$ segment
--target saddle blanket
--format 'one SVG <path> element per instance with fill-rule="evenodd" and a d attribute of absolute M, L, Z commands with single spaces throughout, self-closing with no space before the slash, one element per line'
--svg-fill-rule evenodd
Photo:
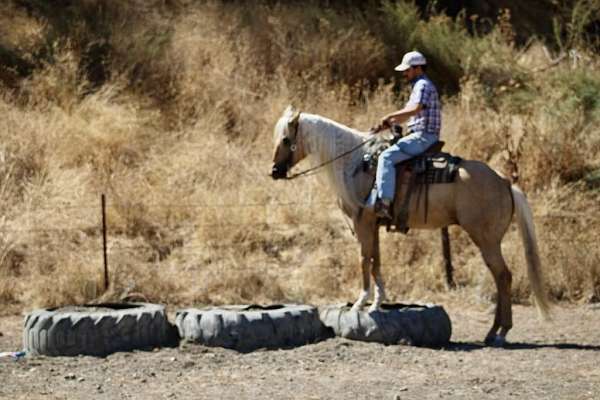
<path fill-rule="evenodd" d="M 435 154 L 419 156 L 408 161 L 409 167 L 416 174 L 415 179 L 415 184 L 435 184 L 450 183 L 454 182 L 459 165 L 462 160 L 460 157 L 454 156 L 448 153 L 441 152 Z"/>
<path fill-rule="evenodd" d="M 403 163 L 409 167 L 403 169 L 417 173 L 415 183 L 420 184 L 428 184 L 449 183 L 453 182 L 460 163 L 462 159 L 444 152 L 421 154 Z M 400 137 L 394 137 L 390 138 L 382 135 L 368 146 L 363 157 L 362 170 L 374 176 L 376 171 L 379 157 L 382 152 L 396 142 Z M 401 169 L 397 167 L 397 172 Z M 404 182 L 405 178 L 400 180 Z"/>

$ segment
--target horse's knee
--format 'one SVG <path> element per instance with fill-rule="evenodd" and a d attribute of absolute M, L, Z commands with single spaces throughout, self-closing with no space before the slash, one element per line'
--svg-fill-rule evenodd
<path fill-rule="evenodd" d="M 367 273 L 371 273 L 372 267 L 372 257 L 369 255 L 362 255 L 360 259 L 361 269 L 362 267 L 363 272 Z"/>

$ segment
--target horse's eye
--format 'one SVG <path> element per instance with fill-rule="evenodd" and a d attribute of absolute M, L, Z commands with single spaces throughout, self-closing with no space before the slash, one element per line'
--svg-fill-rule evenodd
<path fill-rule="evenodd" d="M 286 146 L 290 146 L 291 142 L 289 138 L 288 137 L 284 137 L 282 141 L 282 143 Z"/>

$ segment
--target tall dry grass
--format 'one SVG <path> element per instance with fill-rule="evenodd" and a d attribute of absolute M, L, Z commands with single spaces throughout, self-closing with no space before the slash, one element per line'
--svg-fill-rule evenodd
<path fill-rule="evenodd" d="M 399 107 L 407 92 L 402 84 L 392 79 L 391 70 L 403 51 L 416 46 L 427 52 L 434 65 L 432 76 L 446 89 L 443 136 L 451 151 L 463 157 L 481 159 L 507 175 L 517 177 L 533 205 L 544 270 L 554 299 L 595 302 L 600 294 L 600 254 L 596 245 L 600 226 L 597 181 L 588 179 L 600 168 L 600 78 L 598 56 L 578 47 L 579 60 L 566 59 L 550 69 L 539 42 L 523 50 L 507 39 L 506 25 L 483 37 L 469 36 L 458 21 L 440 15 L 425 22 L 410 3 L 386 3 L 383 8 L 361 11 L 275 3 L 257 4 L 251 12 L 235 3 L 180 4 L 171 8 L 162 2 L 139 8 L 134 1 L 121 8 L 117 3 L 88 1 L 82 9 L 72 9 L 65 22 L 58 13 L 38 8 L 28 14 L 13 2 L 4 9 L 1 27 L 17 24 L 20 34 L 3 36 L 1 47 L 32 61 L 32 72 L 22 77 L 14 70 L 0 74 L 0 207 L 0 304 L 15 308 L 133 297 L 172 304 L 294 301 L 319 303 L 354 299 L 359 287 L 358 246 L 330 191 L 313 179 L 274 183 L 269 177 L 273 125 L 288 103 L 365 131 L 384 114 Z M 423 231 L 401 236 L 382 233 L 383 270 L 391 300 L 422 299 L 444 291 L 439 233 Z M 451 229 L 457 281 L 464 291 L 486 302 L 493 292 L 493 283 L 475 247 L 459 228 Z M 522 247 L 513 226 L 505 238 L 504 253 L 514 273 L 513 300 L 526 302 L 529 295 Z M 99 194 L 107 193 L 110 291 L 103 290 Z M 457 40 L 464 45 L 454 55 L 447 51 Z"/>

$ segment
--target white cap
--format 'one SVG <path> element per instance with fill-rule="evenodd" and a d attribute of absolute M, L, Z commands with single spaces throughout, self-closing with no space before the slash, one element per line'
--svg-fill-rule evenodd
<path fill-rule="evenodd" d="M 426 65 L 426 60 L 424 56 L 420 52 L 416 51 L 412 51 L 407 53 L 403 56 L 402 63 L 395 67 L 395 70 L 403 72 L 413 66 L 417 66 Z"/>

